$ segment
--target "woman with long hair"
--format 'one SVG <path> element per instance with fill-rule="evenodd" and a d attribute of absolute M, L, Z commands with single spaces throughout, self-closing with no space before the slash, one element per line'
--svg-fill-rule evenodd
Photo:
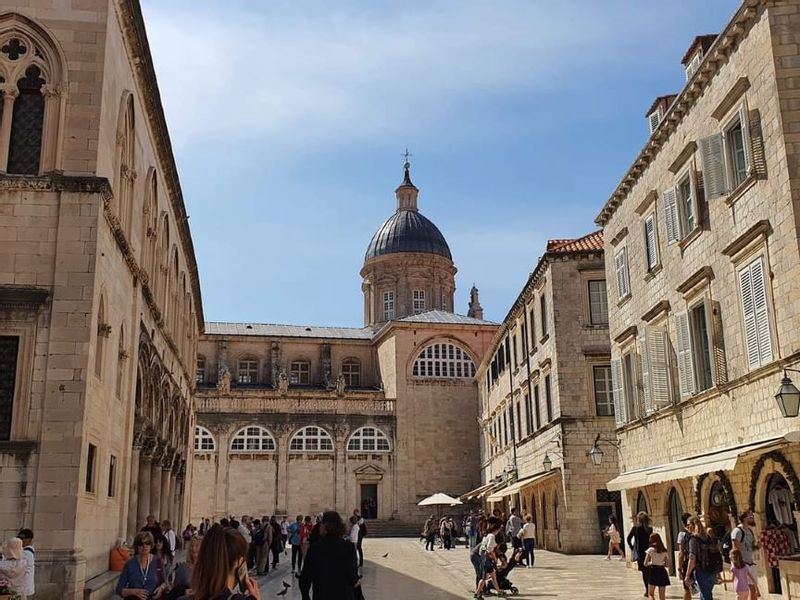
<path fill-rule="evenodd" d="M 168 581 L 171 578 L 174 565 L 174 555 L 170 548 L 169 541 L 163 534 L 156 534 L 154 537 L 154 545 L 152 551 L 153 554 L 159 558 L 163 567 L 165 576 Z"/>
<path fill-rule="evenodd" d="M 658 590 L 660 600 L 665 600 L 665 595 L 666 587 L 670 585 L 668 570 L 670 562 L 667 550 L 659 534 L 657 533 L 652 533 L 649 538 L 650 542 L 650 546 L 646 551 L 645 566 L 650 568 L 649 579 L 649 587 L 648 591 L 650 599 L 654 600 L 656 587 Z"/>
<path fill-rule="evenodd" d="M 689 558 L 684 579 L 685 586 L 691 589 L 693 581 L 697 583 L 701 600 L 712 600 L 715 579 L 722 570 L 723 564 L 722 557 L 715 541 L 711 539 L 701 521 L 698 517 L 694 516 L 689 519 L 688 528 L 691 534 L 688 545 Z"/>
<path fill-rule="evenodd" d="M 248 544 L 238 531 L 215 524 L 208 531 L 202 541 L 197 561 L 193 568 L 192 585 L 195 600 L 244 600 L 248 598 L 260 600 L 261 596 L 258 585 L 247 573 Z M 241 593 L 232 593 L 238 587 Z"/>
<path fill-rule="evenodd" d="M 613 554 L 619 554 L 620 560 L 624 559 L 624 551 L 621 547 L 621 537 L 616 516 L 612 514 L 608 518 L 609 525 L 605 531 L 605 535 L 609 539 L 608 546 L 607 560 L 611 560 Z"/>
<path fill-rule="evenodd" d="M 305 559 L 300 581 L 300 586 L 303 598 L 307 598 L 310 590 L 313 589 L 313 598 L 323 598 L 327 600 L 353 600 L 357 595 L 356 587 L 360 585 L 358 575 L 355 545 L 344 539 L 346 527 L 338 512 L 328 511 L 323 514 L 320 526 L 320 540 L 310 546 Z"/>
<path fill-rule="evenodd" d="M 650 545 L 650 535 L 653 531 L 650 525 L 650 517 L 646 512 L 642 511 L 636 515 L 636 526 L 632 528 L 627 537 L 627 543 L 633 549 L 634 557 L 637 563 L 638 569 L 642 574 L 642 579 L 644 587 L 644 597 L 649 597 L 649 574 L 650 568 L 645 565 L 646 550 Z"/>
<path fill-rule="evenodd" d="M 0 575 L 8 581 L 9 589 L 24 600 L 26 597 L 22 594 L 27 566 L 28 563 L 24 556 L 22 539 L 14 537 L 5 541 L 2 550 L 3 557 L 0 561 Z"/>
<path fill-rule="evenodd" d="M 167 600 L 176 600 L 184 595 L 188 596 L 192 596 L 191 583 L 194 566 L 197 562 L 199 556 L 201 544 L 201 539 L 197 537 L 192 537 L 186 543 L 186 561 L 178 563 L 174 569 L 170 592 L 167 596 Z"/>

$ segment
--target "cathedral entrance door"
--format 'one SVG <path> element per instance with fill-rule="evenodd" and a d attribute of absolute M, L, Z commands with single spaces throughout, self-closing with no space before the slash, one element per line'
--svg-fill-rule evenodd
<path fill-rule="evenodd" d="M 361 494 L 360 507 L 362 517 L 366 519 L 377 519 L 378 513 L 378 488 L 377 484 L 361 484 L 360 487 Z"/>

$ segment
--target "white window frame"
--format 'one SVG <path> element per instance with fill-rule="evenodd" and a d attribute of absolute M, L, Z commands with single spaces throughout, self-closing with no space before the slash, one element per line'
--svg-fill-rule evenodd
<path fill-rule="evenodd" d="M 412 290 L 413 302 L 413 308 L 414 314 L 417 314 L 426 311 L 426 307 L 425 290 Z"/>
<path fill-rule="evenodd" d="M 347 387 L 356 388 L 361 386 L 361 364 L 359 360 L 354 358 L 348 358 L 343 361 L 341 371 L 345 380 L 345 384 Z"/>
<path fill-rule="evenodd" d="M 768 266 L 765 254 L 759 254 L 737 269 L 737 274 L 744 346 L 745 362 L 751 370 L 772 362 L 776 354 L 773 340 L 772 323 L 772 305 L 769 290 Z M 761 278 L 760 290 L 756 278 Z"/>
<path fill-rule="evenodd" d="M 648 121 L 649 133 L 652 135 L 658 128 L 660 124 L 663 119 L 664 114 L 660 105 L 647 117 Z"/>
<path fill-rule="evenodd" d="M 722 134 L 724 153 L 724 160 L 728 190 L 734 190 L 746 182 L 749 178 L 752 171 L 752 153 L 748 117 L 748 112 L 746 103 L 742 102 L 737 108 L 734 113 L 726 122 L 722 130 Z M 745 167 L 744 175 L 739 181 L 736 175 L 738 169 L 735 165 L 735 159 L 729 137 L 732 131 L 737 125 L 741 125 L 742 147 L 742 151 L 744 155 Z"/>
<path fill-rule="evenodd" d="M 254 384 L 258 383 L 258 360 L 248 357 L 237 360 L 237 382 L 240 384 Z"/>
<path fill-rule="evenodd" d="M 703 58 L 703 54 L 702 49 L 698 49 L 698 51 L 694 54 L 689 62 L 685 68 L 686 80 L 689 81 L 697 70 L 702 62 Z"/>
<path fill-rule="evenodd" d="M 473 379 L 476 371 L 474 362 L 466 350 L 451 342 L 445 342 L 434 342 L 424 347 L 414 360 L 412 368 L 412 377 L 443 379 Z"/>
<path fill-rule="evenodd" d="M 394 291 L 384 291 L 383 294 L 383 309 L 384 321 L 392 321 L 395 317 L 395 300 Z"/>
<path fill-rule="evenodd" d="M 695 385 L 696 392 L 700 393 L 712 388 L 715 384 L 714 365 L 714 349 L 712 335 L 713 322 L 711 318 L 710 302 L 704 298 L 689 305 L 688 309 L 691 334 Z M 705 335 L 700 332 L 696 314 L 698 310 L 702 313 L 705 329 Z M 701 365 L 707 363 L 708 373 L 701 373 Z M 703 355 L 703 340 L 708 351 Z"/>
<path fill-rule="evenodd" d="M 614 257 L 615 265 L 615 271 L 617 283 L 617 287 L 619 300 L 623 300 L 631 295 L 629 272 L 627 257 L 627 247 L 624 246 L 618 250 Z"/>
<path fill-rule="evenodd" d="M 255 453 L 274 452 L 278 449 L 275 440 L 271 433 L 264 427 L 251 425 L 242 428 L 235 433 L 231 440 L 230 447 L 230 452 L 235 453 Z"/>
<path fill-rule="evenodd" d="M 657 226 L 655 212 L 651 212 L 643 219 L 643 231 L 646 254 L 647 270 L 649 272 L 656 268 L 660 262 Z"/>
<path fill-rule="evenodd" d="M 206 382 L 206 367 L 207 363 L 206 358 L 202 355 L 198 355 L 196 360 L 196 364 L 195 383 L 202 384 Z"/>
<path fill-rule="evenodd" d="M 591 364 L 592 372 L 592 376 L 593 394 L 595 406 L 595 416 L 602 417 L 608 416 L 613 417 L 615 413 L 614 408 L 612 373 L 612 369 L 610 365 L 606 364 Z M 603 377 L 598 378 L 598 370 L 603 369 Z M 602 415 L 600 411 L 601 406 L 605 408 L 607 412 Z M 598 383 L 603 384 L 604 389 L 598 389 Z M 604 395 L 604 398 L 601 402 L 600 395 Z"/>
<path fill-rule="evenodd" d="M 216 451 L 216 441 L 212 433 L 207 428 L 197 425 L 195 426 L 194 445 L 194 452 L 198 453 L 207 452 L 212 452 Z"/>
<path fill-rule="evenodd" d="M 606 280 L 602 279 L 589 279 L 587 282 L 587 291 L 589 298 L 589 317 L 591 325 L 608 325 L 608 308 L 607 287 Z"/>
<path fill-rule="evenodd" d="M 299 385 L 310 385 L 310 362 L 303 360 L 295 360 L 290 363 L 290 371 L 289 380 L 290 384 Z"/>
<path fill-rule="evenodd" d="M 681 240 L 685 239 L 699 227 L 700 223 L 696 187 L 693 174 L 693 170 L 690 168 L 682 172 L 676 179 L 676 185 L 675 185 Z M 682 188 L 684 183 L 688 183 L 689 196 L 686 198 L 682 196 Z M 689 217 L 692 216 L 693 222 L 690 228 Z"/>
<path fill-rule="evenodd" d="M 295 433 L 290 442 L 289 448 L 289 452 L 313 452 L 328 453 L 334 451 L 333 439 L 326 430 L 316 426 L 306 426 Z"/>
<path fill-rule="evenodd" d="M 388 438 L 382 430 L 374 426 L 365 426 L 356 430 L 350 437 L 348 441 L 347 448 L 347 452 L 391 452 L 391 446 Z"/>

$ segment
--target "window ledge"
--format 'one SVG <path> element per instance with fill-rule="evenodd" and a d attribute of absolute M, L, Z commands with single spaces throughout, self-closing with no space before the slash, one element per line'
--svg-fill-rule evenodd
<path fill-rule="evenodd" d="M 757 178 L 755 174 L 751 174 L 734 189 L 729 194 L 725 201 L 726 206 L 731 207 L 751 188 L 755 185 Z"/>
<path fill-rule="evenodd" d="M 699 225 L 694 228 L 695 229 L 691 232 L 678 243 L 682 253 L 685 252 L 686 248 L 691 244 L 697 239 L 699 238 L 702 233 L 702 229 Z"/>
<path fill-rule="evenodd" d="M 632 298 L 632 295 L 633 294 L 629 293 L 619 299 L 617 303 L 617 308 L 621 307 L 625 304 Z"/>
<path fill-rule="evenodd" d="M 584 329 L 593 330 L 608 329 L 609 326 L 607 322 L 605 323 L 588 323 L 584 324 Z"/>
<path fill-rule="evenodd" d="M 643 278 L 644 282 L 648 282 L 655 278 L 662 270 L 663 266 L 661 262 L 659 262 L 647 271 Z"/>
<path fill-rule="evenodd" d="M 549 338 L 549 333 L 546 333 L 540 338 L 539 342 L 543 345 Z"/>

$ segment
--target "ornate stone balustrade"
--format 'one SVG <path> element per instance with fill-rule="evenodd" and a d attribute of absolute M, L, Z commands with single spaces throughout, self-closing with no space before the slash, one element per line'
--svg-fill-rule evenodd
<path fill-rule="evenodd" d="M 365 398 L 308 396 L 284 397 L 280 396 L 266 397 L 262 394 L 255 395 L 243 393 L 229 396 L 198 395 L 196 399 L 196 412 L 201 413 L 312 413 L 345 414 L 393 415 L 395 410 L 395 400 L 387 400 L 380 395 Z"/>

